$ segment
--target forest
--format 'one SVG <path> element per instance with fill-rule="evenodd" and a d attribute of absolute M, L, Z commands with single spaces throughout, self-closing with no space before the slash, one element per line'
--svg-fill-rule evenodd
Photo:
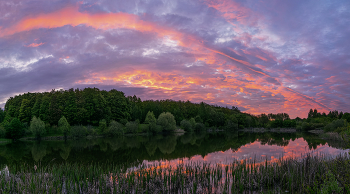
<path fill-rule="evenodd" d="M 17 139 L 26 135 L 34 135 L 39 137 L 45 134 L 60 134 L 76 136 L 76 137 L 97 134 L 102 134 L 111 136 L 118 135 L 122 133 L 136 133 L 151 132 L 174 131 L 178 125 L 186 131 L 201 130 L 205 129 L 224 130 L 232 131 L 247 128 L 295 128 L 301 131 L 307 131 L 315 129 L 323 129 L 327 131 L 345 132 L 349 130 L 350 114 L 336 111 L 331 111 L 327 114 L 317 112 L 317 109 L 309 109 L 308 118 L 303 119 L 299 118 L 291 119 L 287 113 L 253 115 L 242 112 L 236 107 L 223 107 L 215 105 L 210 105 L 203 102 L 199 103 L 193 103 L 189 101 L 159 100 L 142 100 L 136 96 L 126 96 L 122 91 L 118 91 L 114 89 L 107 91 L 96 88 L 74 89 L 72 88 L 68 90 L 52 90 L 51 92 L 35 93 L 27 93 L 9 98 L 6 103 L 4 110 L 0 109 L 0 137 L 6 137 L 12 139 Z M 36 130 L 40 128 L 43 130 Z"/>

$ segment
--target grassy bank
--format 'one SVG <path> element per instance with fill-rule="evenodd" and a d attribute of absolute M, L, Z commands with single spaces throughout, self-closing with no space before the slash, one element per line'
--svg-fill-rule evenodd
<path fill-rule="evenodd" d="M 308 156 L 301 159 L 282 159 L 274 163 L 264 162 L 257 165 L 254 160 L 248 161 L 237 161 L 229 165 L 219 165 L 199 164 L 171 166 L 161 166 L 143 167 L 132 170 L 111 164 L 107 165 L 90 165 L 66 164 L 47 166 L 30 166 L 26 165 L 18 166 L 13 166 L 9 165 L 10 173 L 2 172 L 0 176 L 0 193 L 110 193 L 248 193 L 252 192 L 263 193 L 350 193 L 350 159 L 349 154 L 339 156 L 334 159 L 328 159 L 324 156 Z"/>

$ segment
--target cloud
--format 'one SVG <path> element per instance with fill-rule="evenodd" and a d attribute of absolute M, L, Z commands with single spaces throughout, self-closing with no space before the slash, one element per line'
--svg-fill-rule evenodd
<path fill-rule="evenodd" d="M 347 40 L 348 32 L 347 21 L 341 19 L 337 24 L 332 24 L 335 30 L 330 32 L 320 21 L 315 22 L 311 17 L 325 18 L 319 8 L 323 8 L 337 11 L 330 17 L 334 19 L 346 16 L 340 7 L 349 5 L 342 3 L 338 3 L 330 8 L 326 7 L 323 2 L 313 8 L 311 0 L 306 2 L 311 11 L 308 15 L 300 2 L 288 2 L 289 8 L 278 2 L 253 3 L 249 1 L 193 1 L 189 2 L 175 1 L 103 1 L 94 2 L 90 1 L 68 3 L 64 1 L 56 1 L 53 5 L 41 0 L 39 10 L 26 1 L 18 1 L 10 5 L 2 3 L 0 7 L 9 8 L 7 13 L 0 14 L 0 72 L 4 75 L 0 79 L 0 103 L 5 102 L 8 97 L 19 93 L 50 90 L 54 88 L 86 87 L 91 86 L 121 89 L 128 95 L 136 94 L 143 99 L 162 99 L 167 98 L 197 102 L 203 101 L 224 106 L 237 106 L 251 114 L 286 112 L 293 116 L 305 117 L 310 108 L 316 108 L 320 111 L 328 111 L 332 109 L 346 110 L 350 107 L 349 103 L 348 78 L 346 71 L 349 60 Z M 8 14 L 14 17 L 11 23 Z M 315 37 L 315 32 L 323 32 Z M 290 20 L 291 25 L 283 24 Z M 295 18 L 294 22 L 288 18 Z"/>

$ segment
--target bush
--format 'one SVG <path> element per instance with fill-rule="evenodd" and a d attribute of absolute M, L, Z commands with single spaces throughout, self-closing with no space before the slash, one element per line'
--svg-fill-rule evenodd
<path fill-rule="evenodd" d="M 58 127 L 57 125 L 54 125 L 52 126 L 50 132 L 51 130 L 51 134 L 61 134 L 62 133 Z M 50 130 L 45 130 L 48 131 Z"/>
<path fill-rule="evenodd" d="M 122 124 L 117 122 L 117 121 L 112 120 L 110 123 L 110 125 L 106 131 L 105 131 L 104 135 L 112 137 L 117 136 L 123 135 L 124 133 L 123 128 L 124 128 Z"/>
<path fill-rule="evenodd" d="M 194 118 L 191 118 L 189 121 L 191 125 L 192 129 L 194 129 L 196 124 L 196 122 Z"/>
<path fill-rule="evenodd" d="M 30 130 L 37 139 L 40 140 L 42 136 L 44 136 L 46 132 L 45 127 L 45 123 L 39 118 L 37 118 L 34 116 L 31 121 L 30 124 Z"/>
<path fill-rule="evenodd" d="M 75 126 L 71 127 L 70 133 L 72 137 L 73 137 L 77 138 L 86 137 L 88 133 L 87 132 L 87 128 L 81 125 L 77 126 Z"/>
<path fill-rule="evenodd" d="M 55 132 L 51 132 L 50 129 L 51 128 L 49 123 L 45 123 L 45 126 L 46 134 L 54 133 Z M 56 130 L 59 131 L 59 130 L 60 129 Z"/>
<path fill-rule="evenodd" d="M 94 127 L 90 125 L 89 125 L 86 127 L 87 135 L 95 136 L 97 133 Z"/>
<path fill-rule="evenodd" d="M 6 131 L 6 137 L 15 141 L 24 136 L 24 133 L 25 131 L 21 122 L 16 118 L 14 118 L 10 123 L 7 128 Z"/>
<path fill-rule="evenodd" d="M 132 122 L 130 122 L 126 123 L 126 126 L 127 132 L 132 133 L 137 133 L 138 129 L 138 122 L 134 121 Z"/>
<path fill-rule="evenodd" d="M 139 131 L 142 132 L 148 132 L 149 130 L 149 124 L 140 124 L 139 127 Z"/>
<path fill-rule="evenodd" d="M 315 128 L 312 124 L 305 122 L 303 122 L 301 126 L 301 130 L 303 131 L 307 131 L 315 129 Z"/>
<path fill-rule="evenodd" d="M 107 128 L 107 123 L 105 119 L 102 119 L 99 123 L 99 133 L 102 134 L 104 133 Z"/>
<path fill-rule="evenodd" d="M 164 112 L 160 114 L 157 121 L 157 124 L 161 126 L 162 128 L 162 130 L 167 131 L 175 131 L 176 127 L 176 122 L 174 117 L 171 113 L 167 112 Z"/>
<path fill-rule="evenodd" d="M 182 120 L 180 124 L 181 128 L 182 128 L 186 131 L 189 132 L 193 131 L 192 125 L 189 120 L 183 119 L 185 120 Z"/>
<path fill-rule="evenodd" d="M 195 128 L 196 131 L 201 131 L 206 129 L 205 125 L 202 123 L 196 123 Z"/>
<path fill-rule="evenodd" d="M 127 119 L 121 119 L 120 122 L 124 127 L 128 121 Z"/>
<path fill-rule="evenodd" d="M 348 125 L 347 124 L 346 120 L 342 119 L 337 119 L 339 120 L 334 120 L 334 121 L 328 124 L 324 127 L 324 130 L 327 132 L 335 131 L 339 128 L 344 128 Z"/>
<path fill-rule="evenodd" d="M 6 131 L 4 127 L 0 126 L 0 138 L 5 138 Z"/>

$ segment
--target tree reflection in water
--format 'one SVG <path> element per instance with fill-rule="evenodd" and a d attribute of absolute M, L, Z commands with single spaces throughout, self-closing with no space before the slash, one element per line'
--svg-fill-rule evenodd
<path fill-rule="evenodd" d="M 209 133 L 202 132 L 198 133 L 186 133 L 182 136 L 176 135 L 163 135 L 159 134 L 154 136 L 130 136 L 114 138 L 82 139 L 78 140 L 58 141 L 50 141 L 32 142 L 30 141 L 13 143 L 0 146 L 0 164 L 13 163 L 24 163 L 29 164 L 41 162 L 43 164 L 51 162 L 59 163 L 63 162 L 74 163 L 89 163 L 96 162 L 100 163 L 111 162 L 122 164 L 130 165 L 136 162 L 140 163 L 143 161 L 174 160 L 184 158 L 203 158 L 212 154 L 224 152 L 229 155 L 228 149 L 232 153 L 239 151 L 246 145 L 259 143 L 262 146 L 276 146 L 285 150 L 298 149 L 290 146 L 291 142 L 296 140 L 305 142 L 307 149 L 314 149 L 330 145 L 337 148 L 342 148 L 340 143 L 323 140 L 312 134 L 292 133 L 244 133 L 240 132 L 224 133 Z"/>

